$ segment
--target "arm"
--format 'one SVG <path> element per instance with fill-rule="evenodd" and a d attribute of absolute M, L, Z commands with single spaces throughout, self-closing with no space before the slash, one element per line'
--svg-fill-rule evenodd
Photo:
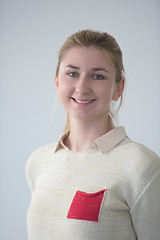
<path fill-rule="evenodd" d="M 160 240 L 160 168 L 148 184 L 139 197 L 130 211 L 134 228 L 135 231 L 137 236 L 137 240 L 152 240 L 152 239 L 156 240 Z"/>

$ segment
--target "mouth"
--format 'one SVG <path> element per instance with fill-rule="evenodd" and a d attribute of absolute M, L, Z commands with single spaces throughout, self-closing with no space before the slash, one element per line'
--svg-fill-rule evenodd
<path fill-rule="evenodd" d="M 76 98 L 71 97 L 71 99 L 72 99 L 76 102 L 82 104 L 92 103 L 92 102 L 96 100 L 96 99 L 82 100 L 74 99 Z"/>

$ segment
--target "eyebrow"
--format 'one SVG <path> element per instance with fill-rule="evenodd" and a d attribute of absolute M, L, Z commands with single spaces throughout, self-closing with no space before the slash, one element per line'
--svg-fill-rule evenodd
<path fill-rule="evenodd" d="M 80 68 L 76 66 L 71 65 L 67 65 L 66 67 L 79 70 Z"/>
<path fill-rule="evenodd" d="M 90 70 L 95 71 L 104 71 L 108 73 L 109 71 L 107 69 L 103 68 L 99 67 L 101 68 L 93 68 Z M 67 65 L 66 67 L 78 70 L 80 70 L 80 68 L 76 66 L 71 65 Z"/>
<path fill-rule="evenodd" d="M 104 68 L 92 68 L 93 71 L 103 71 L 108 72 L 108 70 Z"/>

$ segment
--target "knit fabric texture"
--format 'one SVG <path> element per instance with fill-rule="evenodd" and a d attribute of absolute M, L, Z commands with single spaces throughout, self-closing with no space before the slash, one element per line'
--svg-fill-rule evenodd
<path fill-rule="evenodd" d="M 153 240 L 160 240 L 160 159 L 154 152 L 142 145 L 131 141 L 127 136 L 124 127 L 119 127 L 112 130 L 96 140 L 92 143 L 87 151 L 83 152 L 74 152 L 69 150 L 64 144 L 64 140 L 67 134 L 63 135 L 57 143 L 52 143 L 41 147 L 32 153 L 26 164 L 26 173 L 28 184 L 32 193 L 31 200 L 27 215 L 28 240 L 33 240 Z"/>

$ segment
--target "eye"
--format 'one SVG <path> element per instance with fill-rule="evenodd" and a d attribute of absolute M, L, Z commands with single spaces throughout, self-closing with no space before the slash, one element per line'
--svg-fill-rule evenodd
<path fill-rule="evenodd" d="M 77 77 L 79 75 L 75 72 L 69 72 L 67 75 L 71 77 Z"/>
<path fill-rule="evenodd" d="M 104 76 L 103 76 L 99 74 L 95 74 L 94 76 L 93 74 L 93 78 L 96 80 L 100 80 L 104 79 Z"/>

